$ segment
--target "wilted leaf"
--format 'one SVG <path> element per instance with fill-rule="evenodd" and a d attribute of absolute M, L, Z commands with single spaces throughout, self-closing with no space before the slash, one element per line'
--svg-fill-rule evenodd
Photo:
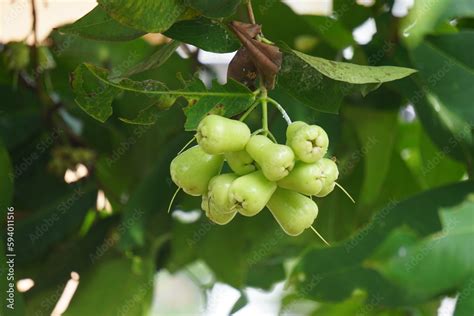
<path fill-rule="evenodd" d="M 255 68 L 261 76 L 266 88 L 273 89 L 275 84 L 275 79 L 281 65 L 282 55 L 278 48 L 278 47 L 261 42 L 253 38 L 261 31 L 259 26 L 233 21 L 229 25 L 245 48 L 245 50 L 240 51 L 240 53 L 234 57 L 233 61 L 231 62 L 229 76 L 238 80 L 242 78 L 246 81 L 252 76 Z M 253 67 L 250 66 L 249 60 L 253 62 Z"/>
<path fill-rule="evenodd" d="M 400 79 L 413 74 L 415 70 L 407 68 L 388 66 L 379 66 L 381 67 L 359 65 L 342 62 L 337 62 L 313 56 L 310 56 L 290 49 L 283 44 L 284 50 L 284 56 L 282 66 L 278 78 L 278 85 L 288 93 L 308 106 L 324 112 L 337 113 L 341 102 L 344 96 L 356 91 L 360 92 L 364 95 L 378 88 L 382 83 Z"/>

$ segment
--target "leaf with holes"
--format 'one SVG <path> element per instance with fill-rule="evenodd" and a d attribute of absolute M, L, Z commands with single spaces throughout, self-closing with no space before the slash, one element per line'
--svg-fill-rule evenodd
<path fill-rule="evenodd" d="M 239 114 L 249 108 L 255 100 L 255 96 L 248 88 L 233 80 L 229 80 L 226 85 L 220 85 L 216 82 L 214 82 L 212 88 L 207 91 L 201 83 L 201 91 L 205 94 L 194 103 L 185 108 L 185 112 L 187 119 L 185 125 L 185 130 L 192 130 L 196 129 L 199 123 L 207 114 L 211 113 L 229 117 Z"/>
<path fill-rule="evenodd" d="M 318 57 L 307 55 L 300 52 L 289 49 L 286 45 L 282 45 L 284 56 L 280 72 L 278 78 L 278 85 L 288 93 L 306 105 L 320 111 L 332 113 L 338 113 L 341 102 L 344 96 L 354 92 L 359 92 L 364 95 L 376 89 L 383 83 L 403 78 L 412 74 L 417 71 L 408 68 L 388 66 L 365 66 L 342 62 L 337 62 Z"/>
<path fill-rule="evenodd" d="M 136 81 L 127 78 L 109 79 L 107 70 L 90 64 L 81 64 L 72 75 L 72 84 L 76 97 L 76 103 L 87 113 L 103 123 L 113 114 L 112 103 L 114 98 L 121 93 L 131 93 L 144 98 L 137 118 L 128 118 L 122 119 L 128 123 L 145 124 L 152 124 L 161 111 L 166 110 L 173 105 L 177 98 L 181 96 L 187 99 L 191 104 L 184 110 L 188 119 L 184 127 L 188 130 L 195 129 L 200 120 L 209 112 L 217 113 L 227 116 L 232 116 L 240 113 L 248 108 L 255 101 L 255 96 L 249 89 L 234 81 L 230 81 L 225 85 L 214 84 L 212 88 L 208 90 L 200 80 L 196 79 L 187 84 L 185 88 L 178 90 L 169 90 L 163 83 L 154 80 Z"/>

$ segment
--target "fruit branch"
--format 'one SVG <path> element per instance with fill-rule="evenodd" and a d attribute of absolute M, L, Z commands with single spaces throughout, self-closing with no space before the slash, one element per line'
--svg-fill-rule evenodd
<path fill-rule="evenodd" d="M 249 108 L 240 118 L 239 120 L 242 121 L 244 121 L 253 110 L 257 107 L 260 102 L 260 101 L 258 98 Z"/>
<path fill-rule="evenodd" d="M 252 24 L 256 24 L 256 22 L 254 14 L 252 5 L 251 0 L 248 0 L 246 4 L 247 6 L 247 12 L 249 19 L 250 23 Z"/>
<path fill-rule="evenodd" d="M 283 119 L 285 120 L 288 125 L 290 125 L 292 122 L 291 118 L 289 116 L 282 106 L 275 100 L 269 97 L 267 97 L 266 100 L 274 105 L 282 115 Z"/>
<path fill-rule="evenodd" d="M 262 107 L 262 123 L 263 135 L 266 136 L 269 134 L 268 121 L 268 116 L 267 97 L 267 91 L 263 84 L 263 83 L 262 79 L 260 82 L 261 88 L 261 99 L 260 99 Z"/>

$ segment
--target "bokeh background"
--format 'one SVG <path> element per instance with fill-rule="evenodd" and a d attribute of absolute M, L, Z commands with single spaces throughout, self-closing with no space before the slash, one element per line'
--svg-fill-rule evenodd
<path fill-rule="evenodd" d="M 149 126 L 128 125 L 118 119 L 137 112 L 133 105 L 142 102 L 138 97 L 128 96 L 114 100 L 114 116 L 104 124 L 92 119 L 75 104 L 68 76 L 81 62 L 91 62 L 120 73 L 144 60 L 170 39 L 160 34 L 148 34 L 139 39 L 117 43 L 96 41 L 58 32 L 53 29 L 77 20 L 98 5 L 94 1 L 36 0 L 36 37 L 32 30 L 32 1 L 0 0 L 0 53 L 3 61 L 0 76 L 0 160 L 1 174 L 14 182 L 14 188 L 8 193 L 8 181 L 0 183 L 3 196 L 0 205 L 15 207 L 16 275 L 16 311 L 3 310 L 6 315 L 49 315 L 56 306 L 69 279 L 80 279 L 65 315 L 140 315 L 149 311 L 153 315 L 226 315 L 233 311 L 238 315 L 453 315 L 461 287 L 461 282 L 431 288 L 408 304 L 393 304 L 367 299 L 363 286 L 343 300 L 343 281 L 327 284 L 329 294 L 316 293 L 288 280 L 294 267 L 300 262 L 317 266 L 319 256 L 313 261 L 301 257 L 310 247 L 323 248 L 322 243 L 311 233 L 293 239 L 282 235 L 268 213 L 255 219 L 240 219 L 229 227 L 214 228 L 201 213 L 198 199 L 178 198 L 172 216 L 164 214 L 174 189 L 167 170 L 169 160 L 193 134 L 183 130 L 184 115 L 179 105 L 159 117 L 156 124 Z M 295 49 L 327 59 L 373 65 L 394 65 L 419 69 L 418 80 L 406 79 L 383 86 L 364 98 L 356 94 L 345 97 L 339 116 L 319 112 L 305 106 L 278 88 L 271 95 L 283 104 L 292 117 L 321 125 L 327 130 L 331 140 L 330 155 L 337 158 L 341 171 L 341 182 L 358 201 L 355 206 L 338 190 L 320 204 L 320 216 L 316 227 L 335 245 L 361 232 L 377 212 L 396 210 L 401 201 L 438 187 L 466 181 L 472 173 L 472 109 L 465 104 L 474 96 L 471 60 L 474 8 L 468 1 L 397 0 L 393 1 L 263 0 L 254 2 L 257 22 L 262 23 L 265 35 L 273 41 L 282 40 Z M 181 86 L 176 74 L 197 74 L 208 86 L 214 78 L 224 84 L 228 64 L 235 53 L 217 54 L 186 45 L 180 47 L 163 66 L 137 75 L 134 79 L 157 79 L 174 88 Z M 420 230 L 401 237 L 419 242 L 440 231 L 442 225 L 437 222 L 419 226 Z M 458 277 L 472 276 L 472 257 L 464 256 L 460 266 L 448 261 L 447 269 L 470 270 Z M 271 127 L 279 140 L 283 140 L 285 126 L 277 113 L 273 113 Z M 417 42 L 432 35 L 434 46 L 444 47 L 437 61 L 434 53 Z M 467 229 L 474 228 L 473 212 L 465 217 Z M 443 271 L 434 271 L 431 276 L 434 283 Z M 250 119 L 255 126 L 259 119 L 256 112 Z M 450 6 L 456 15 L 443 15 Z M 450 189 L 459 193 L 473 188 Z M 403 253 L 405 240 L 396 251 Z M 34 54 L 30 45 L 41 47 Z M 435 248 L 421 253 L 436 253 Z M 394 234 L 403 232 L 402 224 Z"/>

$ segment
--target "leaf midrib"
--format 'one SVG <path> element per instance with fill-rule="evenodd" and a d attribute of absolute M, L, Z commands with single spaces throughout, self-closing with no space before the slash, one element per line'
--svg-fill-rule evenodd
<path fill-rule="evenodd" d="M 471 69 L 469 66 L 453 56 L 453 55 L 448 54 L 447 52 L 443 50 L 439 47 L 435 45 L 431 42 L 429 41 L 425 41 L 426 45 L 428 46 L 439 53 L 441 55 L 445 57 L 450 60 L 453 60 L 455 64 L 464 69 L 468 72 L 474 75 L 474 69 Z"/>
<path fill-rule="evenodd" d="M 207 96 L 232 97 L 247 97 L 253 99 L 254 97 L 253 93 L 235 92 L 214 92 L 208 91 L 202 92 L 182 91 L 178 90 L 156 91 L 146 91 L 134 89 L 117 84 L 109 81 L 99 76 L 93 71 L 92 72 L 86 64 L 88 71 L 94 75 L 98 79 L 106 84 L 111 86 L 122 90 L 129 91 L 137 93 L 149 94 L 160 95 L 167 95 L 190 96 L 198 96 L 203 97 Z"/>

